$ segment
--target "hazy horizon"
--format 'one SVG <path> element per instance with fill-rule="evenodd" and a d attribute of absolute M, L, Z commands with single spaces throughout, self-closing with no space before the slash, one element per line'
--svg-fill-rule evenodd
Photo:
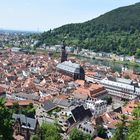
<path fill-rule="evenodd" d="M 61 1 L 55 0 L 24 0 L 18 1 L 20 0 L 15 0 L 9 1 L 11 0 L 6 0 L 4 1 L 0 0 L 1 3 L 0 8 L 0 13 L 2 13 L 0 16 L 0 29 L 12 30 L 29 31 L 46 31 L 50 29 L 56 28 L 66 24 L 73 23 L 79 23 L 87 21 L 97 17 L 107 12 L 119 7 L 126 6 L 139 2 L 139 0 L 125 0 L 121 1 L 115 0 L 104 1 L 100 0 L 82 0 L 84 1 L 76 0 L 59 0 Z"/>

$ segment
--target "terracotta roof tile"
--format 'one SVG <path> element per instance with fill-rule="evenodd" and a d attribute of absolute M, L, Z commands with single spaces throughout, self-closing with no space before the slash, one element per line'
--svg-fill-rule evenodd
<path fill-rule="evenodd" d="M 8 106 L 12 106 L 14 104 L 12 103 L 17 103 L 22 106 L 23 104 L 23 106 L 25 105 L 29 105 L 29 104 L 34 102 L 30 100 L 25 100 L 13 101 L 7 100 L 9 101 L 6 101 L 5 105 Z"/>
<path fill-rule="evenodd" d="M 84 80 L 76 80 L 75 83 L 80 85 L 83 86 L 84 86 L 85 82 Z"/>
<path fill-rule="evenodd" d="M 105 140 L 103 138 L 97 137 L 92 140 Z"/>

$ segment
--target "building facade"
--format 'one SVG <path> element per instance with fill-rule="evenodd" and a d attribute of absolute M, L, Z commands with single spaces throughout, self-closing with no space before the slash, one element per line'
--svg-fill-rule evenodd
<path fill-rule="evenodd" d="M 36 119 L 32 118 L 30 118 L 22 114 L 13 114 L 12 117 L 14 121 L 15 119 L 15 122 L 13 126 L 15 136 L 16 135 L 21 135 L 26 139 L 24 140 L 29 140 L 31 136 L 35 133 L 38 128 L 39 127 L 38 122 Z"/>
<path fill-rule="evenodd" d="M 104 100 L 89 99 L 86 101 L 86 107 L 90 109 L 92 113 L 93 117 L 95 117 L 95 118 L 99 116 L 100 115 L 101 115 L 105 112 L 107 111 L 107 102 Z"/>
<path fill-rule="evenodd" d="M 57 70 L 62 73 L 62 74 L 67 75 L 71 77 L 73 77 L 74 80 L 80 79 L 84 80 L 85 78 L 85 73 L 83 67 L 82 68 L 79 64 L 73 63 L 70 61 L 65 61 L 63 62 L 58 64 L 57 66 Z"/>
<path fill-rule="evenodd" d="M 108 90 L 108 94 L 110 94 L 110 95 L 118 97 L 122 99 L 131 100 L 135 99 L 135 98 L 140 96 L 140 87 L 139 89 L 138 84 L 133 82 L 132 80 L 120 78 L 111 78 L 108 77 L 104 78 L 102 81 L 101 79 L 101 84 L 105 86 L 104 87 Z"/>

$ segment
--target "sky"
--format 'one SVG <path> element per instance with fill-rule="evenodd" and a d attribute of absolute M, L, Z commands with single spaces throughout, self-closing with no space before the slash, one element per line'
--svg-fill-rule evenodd
<path fill-rule="evenodd" d="M 0 29 L 24 30 L 29 31 L 47 31 L 47 30 L 56 28 L 65 24 L 72 23 L 77 23 L 86 21 L 94 18 L 109 11 L 119 7 L 125 6 L 139 2 L 140 2 L 140 0 L 0 0 Z"/>

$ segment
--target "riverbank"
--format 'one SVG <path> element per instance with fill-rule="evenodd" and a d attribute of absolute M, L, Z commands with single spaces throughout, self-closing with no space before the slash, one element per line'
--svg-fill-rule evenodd
<path fill-rule="evenodd" d="M 108 59 L 102 58 L 101 59 L 98 57 L 91 58 L 83 56 L 73 54 L 69 54 L 69 56 L 77 57 L 78 58 L 85 61 L 91 63 L 89 64 L 98 65 L 102 65 L 110 67 L 115 71 L 121 72 L 123 67 L 125 66 L 125 68 L 136 71 L 136 72 L 140 72 L 140 64 L 128 61 L 113 61 L 112 59 Z"/>
<path fill-rule="evenodd" d="M 129 61 L 122 61 L 109 59 L 104 59 L 100 58 L 102 59 L 98 58 L 94 58 L 94 59 L 99 60 L 107 61 L 111 62 L 125 65 L 130 66 L 140 67 L 140 63 L 133 62 Z"/>
<path fill-rule="evenodd" d="M 104 61 L 108 62 L 106 61 L 110 62 L 124 65 L 129 66 L 140 67 L 140 63 L 133 62 L 129 61 L 125 61 L 113 60 L 109 58 L 97 57 L 91 58 L 84 56 L 82 56 L 74 54 L 70 54 L 70 56 L 74 56 L 80 58 L 92 59 L 95 60 Z"/>

